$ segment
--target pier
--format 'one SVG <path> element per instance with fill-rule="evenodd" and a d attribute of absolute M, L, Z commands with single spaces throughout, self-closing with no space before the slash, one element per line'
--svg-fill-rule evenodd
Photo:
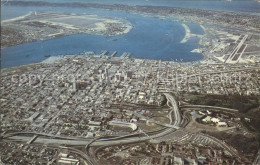
<path fill-rule="evenodd" d="M 121 59 L 122 58 L 126 59 L 131 57 L 131 53 L 125 52 L 121 55 Z"/>
<path fill-rule="evenodd" d="M 117 51 L 116 51 L 112 53 L 111 56 L 111 57 L 115 57 L 117 53 Z"/>

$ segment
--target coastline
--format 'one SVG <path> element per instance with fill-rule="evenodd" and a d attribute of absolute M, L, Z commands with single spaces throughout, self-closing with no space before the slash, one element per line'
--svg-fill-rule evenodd
<path fill-rule="evenodd" d="M 194 53 L 199 53 L 203 55 L 203 60 L 204 60 L 206 56 L 205 53 L 203 53 L 204 48 L 203 50 L 202 46 L 203 47 L 206 45 L 202 42 L 201 41 L 202 37 L 207 37 L 206 34 L 206 28 L 202 25 L 200 23 L 200 27 L 203 29 L 204 33 L 205 34 L 201 35 L 191 33 L 190 29 L 186 24 L 182 23 L 182 26 L 185 30 L 185 34 L 184 38 L 179 42 L 181 43 L 185 43 L 192 37 L 198 37 L 200 41 L 199 40 L 199 45 L 201 45 L 197 48 L 192 50 L 191 52 Z"/>
<path fill-rule="evenodd" d="M 197 34 L 193 34 L 190 30 L 190 29 L 186 24 L 182 23 L 182 26 L 185 30 L 185 36 L 184 37 L 180 43 L 185 43 L 192 37 L 198 37 L 200 38 L 204 35 Z M 202 28 L 204 31 L 205 33 L 205 28 Z"/>
<path fill-rule="evenodd" d="M 203 56 L 200 57 L 200 59 L 194 61 L 184 62 L 180 61 L 177 63 L 183 63 L 181 64 L 187 63 L 185 64 L 193 63 L 197 61 L 202 61 L 204 58 L 204 55 L 202 53 L 200 54 L 203 55 Z M 48 60 L 51 60 L 47 58 L 42 61 L 38 61 L 38 63 L 45 62 L 51 62 Z M 186 25 L 188 28 L 189 33 L 187 34 L 192 35 L 188 26 Z M 62 36 L 58 36 L 55 38 L 64 37 Z M 49 40 L 54 39 L 52 38 L 48 38 L 50 39 L 46 39 Z M 139 59 L 146 59 L 144 58 L 136 58 Z M 196 54 L 192 54 L 195 56 L 196 56 Z M 199 53 L 197 52 L 192 52 L 195 53 Z M 129 25 L 130 29 L 131 31 L 131 28 Z M 154 59 L 150 59 L 148 60 L 152 60 Z M 50 56 L 53 57 L 55 56 Z M 77 55 L 76 53 L 75 55 Z M 133 59 L 135 59 L 134 57 Z M 170 59 L 169 61 L 171 61 Z M 18 66 L 20 66 L 19 64 Z M 198 48 L 199 50 L 199 47 Z"/>
<path fill-rule="evenodd" d="M 59 37 L 64 36 L 83 33 L 88 34 L 110 36 L 115 36 L 125 34 L 131 31 L 133 27 L 129 21 L 117 18 L 114 18 L 100 15 L 86 14 L 80 14 L 76 15 L 72 13 L 40 12 L 36 14 L 31 10 L 28 14 L 14 18 L 2 21 L 1 32 L 1 49 L 22 44 L 36 41 L 40 41 L 52 39 L 55 39 Z M 18 39 L 17 36 L 13 36 L 15 33 L 19 34 Z M 27 35 L 32 33 L 33 30 L 34 34 L 32 35 Z M 31 17 L 28 22 L 27 17 Z M 47 18 L 46 15 L 51 15 Z M 12 32 L 9 31 L 12 30 Z"/>
<path fill-rule="evenodd" d="M 183 23 L 181 24 L 184 29 L 185 29 L 185 34 L 184 38 L 179 42 L 181 43 L 186 43 L 190 38 L 190 37 L 194 36 L 191 34 L 190 28 L 185 24 Z"/>
<path fill-rule="evenodd" d="M 206 30 L 207 31 L 204 25 L 200 24 L 200 27 L 203 29 L 204 33 L 205 34 L 206 34 Z"/>
<path fill-rule="evenodd" d="M 101 58 L 100 54 L 92 54 L 91 50 L 89 55 L 88 52 L 84 52 L 76 54 L 65 54 L 54 56 L 47 57 L 47 58 L 39 62 L 33 63 L 25 64 L 14 66 L 2 68 L 0 68 L 0 72 L 16 70 L 22 69 L 26 69 L 28 67 L 40 65 L 50 65 L 57 62 L 66 60 L 66 59 L 81 58 L 91 58 L 89 59 Z M 169 61 L 165 61 L 170 63 L 173 65 L 181 65 L 179 64 L 188 65 L 192 65 L 198 63 L 204 63 L 207 61 L 204 55 L 201 53 L 203 56 L 204 57 L 200 60 L 184 62 L 180 60 L 181 61 L 175 61 L 171 60 Z M 158 61 L 160 60 L 150 59 L 141 58 L 129 57 L 131 58 L 126 58 L 130 60 L 149 61 Z M 107 59 L 123 61 L 126 60 L 121 57 L 121 56 L 116 57 L 106 56 L 108 57 Z M 86 54 L 81 54 L 84 53 Z M 164 61 L 163 59 L 162 61 Z M 75 62 L 77 62 L 76 60 Z"/>
<path fill-rule="evenodd" d="M 17 17 L 9 19 L 8 19 L 1 21 L 1 25 L 3 23 L 8 23 L 14 21 L 21 20 L 27 17 L 28 16 L 29 16 L 34 12 L 30 11 L 28 14 Z"/>
<path fill-rule="evenodd" d="M 185 31 L 185 35 L 184 37 L 180 43 L 184 43 L 188 42 L 188 40 L 192 37 L 199 37 L 200 39 L 200 46 L 198 48 L 194 49 L 191 51 L 189 52 L 197 53 L 201 53 L 203 55 L 203 59 L 197 61 L 200 61 L 206 58 L 204 57 L 207 57 L 207 54 L 204 54 L 208 51 L 207 50 L 205 47 L 205 43 L 201 42 L 201 39 L 206 37 L 206 28 L 202 25 L 199 23 L 198 23 L 203 30 L 204 30 L 205 34 L 203 35 L 192 34 L 190 29 L 189 26 L 184 23 L 183 22 L 182 26 L 183 27 Z M 64 36 L 68 35 L 72 35 L 70 34 L 54 33 L 49 35 L 52 35 L 47 39 L 45 40 L 48 40 Z M 118 35 L 126 33 L 130 31 L 133 28 L 130 23 L 128 27 L 128 24 L 126 22 L 128 22 L 127 20 L 123 20 L 123 21 L 127 21 L 125 22 L 123 22 L 125 26 L 127 26 L 125 30 L 121 33 L 117 34 Z M 171 18 L 171 16 L 164 16 L 156 15 L 156 17 L 169 18 Z M 96 34 L 95 32 L 91 32 L 87 34 Z M 23 19 L 21 18 L 25 16 L 23 16 L 18 19 Z M 188 21 L 184 19 L 183 21 Z M 106 35 L 104 34 L 99 34 L 102 35 Z M 9 21 L 11 20 L 7 20 L 5 21 Z M 111 36 L 113 35 L 109 35 L 107 36 Z M 175 16 L 174 18 L 176 18 Z M 98 33 L 97 35 L 99 35 Z"/>

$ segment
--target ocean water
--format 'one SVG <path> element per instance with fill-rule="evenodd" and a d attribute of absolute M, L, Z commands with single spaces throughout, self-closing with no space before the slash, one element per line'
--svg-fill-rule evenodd
<path fill-rule="evenodd" d="M 260 3 L 256 1 L 252 0 L 234 0 L 230 1 L 220 0 L 32 0 L 35 1 L 40 1 L 58 3 L 70 3 L 74 2 L 83 3 L 90 3 L 111 4 L 116 4 L 137 5 L 144 5 L 165 6 L 180 7 L 185 8 L 194 8 L 210 10 L 230 11 L 237 12 L 244 12 L 259 13 L 260 11 Z M 2 5 L 6 1 L 10 1 L 8 0 L 2 0 Z M 20 0 L 23 1 L 33 1 L 31 0 Z"/>
<path fill-rule="evenodd" d="M 118 55 L 120 55 L 124 52 L 128 52 L 132 53 L 132 57 L 139 58 L 163 60 L 193 61 L 197 61 L 203 59 L 202 53 L 191 53 L 192 50 L 199 47 L 199 39 L 195 37 L 192 38 L 186 43 L 181 44 L 180 42 L 185 35 L 185 31 L 181 24 L 182 22 L 172 19 L 163 19 L 152 16 L 143 16 L 136 14 L 131 14 L 121 11 L 111 11 L 99 9 L 62 8 L 38 7 L 29 6 L 25 7 L 19 6 L 7 6 L 3 5 L 1 8 L 1 19 L 4 20 L 24 15 L 31 11 L 46 11 L 78 13 L 87 13 L 119 18 L 126 19 L 131 22 L 133 28 L 129 33 L 121 35 L 108 37 L 99 35 L 79 34 L 72 35 L 44 41 L 40 41 L 28 43 L 1 49 L 1 68 L 16 66 L 39 62 L 46 59 L 45 55 L 73 54 L 85 51 L 95 51 L 97 54 L 103 50 L 107 50 L 111 52 L 118 51 Z M 151 0 L 147 1 L 135 0 L 111 0 L 107 1 L 103 0 L 77 0 L 78 2 L 89 3 L 103 3 L 114 4 L 121 3 L 131 5 L 156 5 L 199 8 L 219 10 L 219 8 L 230 11 L 248 12 L 257 13 L 257 5 L 252 5 L 256 3 L 251 1 L 235 2 L 231 2 L 231 6 L 225 4 L 230 2 L 216 1 L 210 2 L 206 1 L 192 2 L 186 1 L 182 2 L 178 1 L 163 0 L 159 1 Z M 186 23 L 189 27 L 192 33 L 199 34 L 204 34 L 203 30 L 198 24 L 190 23 Z M 49 2 L 73 2 L 68 0 L 49 0 Z M 211 5 L 215 3 L 219 5 L 213 6 Z"/>
<path fill-rule="evenodd" d="M 35 2 L 40 1 L 52 3 L 89 3 L 110 4 L 114 4 L 137 5 L 141 5 L 164 6 L 169 6 L 174 7 L 189 8 L 209 10 L 225 11 L 236 12 L 244 12 L 252 14 L 260 15 L 260 3 L 255 0 L 238 0 L 232 1 L 218 0 L 33 0 Z M 29 7 L 23 6 L 24 7 L 18 6 L 9 6 L 5 3 L 12 0 L 1 0 L 1 20 L 8 19 L 27 14 L 31 10 L 47 10 L 56 11 L 63 10 L 66 8 L 43 7 L 27 6 Z M 75 9 L 72 8 L 68 10 L 78 11 L 82 9 Z M 32 1 L 32 0 L 19 0 L 21 1 Z"/>
<path fill-rule="evenodd" d="M 97 10 L 92 9 L 84 12 L 85 13 L 92 13 L 101 15 L 126 19 L 133 24 L 133 28 L 129 33 L 116 36 L 108 36 L 84 34 L 77 34 L 44 41 L 33 42 L 11 47 L 5 48 L 1 50 L 2 56 L 2 68 L 39 62 L 47 58 L 44 56 L 47 54 L 53 55 L 66 54 L 73 54 L 85 51 L 94 51 L 99 54 L 103 50 L 107 50 L 111 53 L 114 51 L 118 51 L 118 55 L 120 55 L 124 52 L 128 52 L 132 53 L 132 57 L 145 59 L 170 60 L 197 61 L 204 57 L 198 53 L 191 53 L 192 50 L 198 48 L 199 38 L 191 38 L 187 43 L 181 44 L 180 42 L 183 38 L 185 34 L 185 31 L 180 22 L 173 19 L 161 19 L 151 16 L 144 16 L 117 11 Z M 197 34 L 201 34 L 204 32 L 198 24 L 187 23 L 191 30 L 191 31 Z M 77 11 L 80 13 L 84 11 Z"/>

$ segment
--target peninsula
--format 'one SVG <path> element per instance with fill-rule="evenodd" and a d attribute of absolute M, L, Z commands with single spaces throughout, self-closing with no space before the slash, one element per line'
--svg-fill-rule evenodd
<path fill-rule="evenodd" d="M 125 20 L 112 18 L 90 14 L 61 13 L 43 12 L 38 12 L 34 11 L 27 14 L 27 15 L 8 20 L 2 21 L 1 30 L 1 38 L 2 42 L 1 44 L 1 48 L 33 41 L 49 39 L 66 35 L 81 33 L 91 34 L 106 35 L 110 36 L 114 35 L 118 35 L 122 34 L 127 33 L 131 30 L 132 26 L 129 22 Z"/>

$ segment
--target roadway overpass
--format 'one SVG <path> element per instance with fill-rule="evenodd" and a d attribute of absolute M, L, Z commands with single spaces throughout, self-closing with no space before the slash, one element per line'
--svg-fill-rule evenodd
<path fill-rule="evenodd" d="M 168 93 L 164 93 L 164 94 L 166 97 L 168 106 L 172 107 L 172 112 L 174 113 L 174 117 L 175 119 L 172 125 L 176 127 L 179 127 L 181 122 L 181 116 L 178 105 L 177 101 L 176 101 L 172 95 Z"/>
<path fill-rule="evenodd" d="M 139 137 L 139 135 L 135 135 L 127 137 L 125 136 L 116 138 L 108 139 L 100 139 L 95 141 L 88 145 L 91 146 L 105 146 L 116 145 L 132 143 L 140 142 L 164 136 L 174 131 L 179 128 L 181 121 L 181 114 L 180 114 L 178 105 L 176 101 L 172 95 L 168 93 L 164 93 L 169 102 L 171 107 L 172 107 L 172 111 L 170 112 L 174 113 L 174 117 L 175 119 L 173 123 L 171 124 L 165 124 L 164 126 L 168 127 L 169 128 L 165 130 L 154 135 L 150 135 L 149 137 L 145 136 L 146 137 Z M 66 137 L 58 137 L 54 135 L 52 136 L 48 134 L 45 135 L 49 137 L 50 138 L 39 137 L 33 142 L 37 143 L 56 144 L 60 144 L 81 145 L 87 145 L 91 140 L 87 139 L 70 137 L 64 138 Z M 26 134 L 26 132 L 15 132 L 17 133 L 12 133 L 3 135 L 3 137 L 11 139 L 16 141 L 30 141 L 31 137 L 25 136 L 16 136 L 19 135 Z M 36 133 L 32 135 L 41 135 L 41 133 Z M 58 139 L 51 139 L 52 137 Z"/>
<path fill-rule="evenodd" d="M 100 137 L 99 139 L 92 140 L 94 139 L 87 139 L 74 137 L 60 138 L 59 139 L 56 135 L 52 136 L 48 135 L 49 138 L 43 137 L 41 137 L 45 135 L 41 135 L 40 134 L 40 133 L 31 134 L 34 135 L 40 135 L 40 136 L 33 141 L 36 143 L 42 143 L 51 145 L 55 145 L 59 146 L 64 144 L 75 145 L 83 145 L 87 147 L 98 147 L 102 146 L 123 145 L 132 143 L 136 143 L 145 141 L 162 137 L 172 133 L 176 131 L 176 129 L 179 129 L 181 124 L 182 118 L 177 101 L 174 98 L 170 93 L 164 93 L 168 101 L 167 102 L 168 104 L 171 108 L 172 109 L 169 114 L 171 119 L 174 114 L 174 120 L 169 120 L 172 121 L 168 124 L 168 128 L 165 129 L 161 131 L 159 131 L 155 134 L 151 134 L 148 136 L 140 136 L 140 134 L 132 134 L 128 136 L 124 136 L 111 138 Z M 23 141 L 27 142 L 31 140 L 32 138 L 33 137 L 24 136 L 23 137 L 21 133 L 9 133 L 11 134 L 6 134 L 1 137 L 7 138 L 6 139 L 6 141 Z M 230 149 L 228 145 L 217 139 L 209 136 L 206 137 L 208 137 L 214 141 L 220 144 L 226 150 L 234 156 L 238 156 L 237 155 L 234 151 Z M 91 159 L 87 156 L 82 153 L 79 153 L 87 160 L 90 164 L 93 163 Z"/>

